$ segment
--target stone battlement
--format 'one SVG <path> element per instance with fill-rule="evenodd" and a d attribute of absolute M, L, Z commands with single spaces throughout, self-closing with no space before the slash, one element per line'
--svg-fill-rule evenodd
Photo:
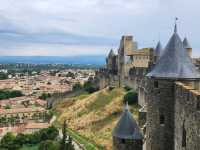
<path fill-rule="evenodd" d="M 179 82 L 174 83 L 177 85 L 175 85 L 176 99 L 177 103 L 183 104 L 186 110 L 187 109 L 191 109 L 193 111 L 198 110 L 196 111 L 200 111 L 200 90 L 195 88 L 193 85 L 193 84 L 188 85 L 187 83 Z"/>

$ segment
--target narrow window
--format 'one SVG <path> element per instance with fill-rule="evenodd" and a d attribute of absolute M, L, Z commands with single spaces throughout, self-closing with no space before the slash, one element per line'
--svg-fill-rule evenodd
<path fill-rule="evenodd" d="M 154 87 L 157 88 L 158 88 L 158 81 L 154 81 Z"/>
<path fill-rule="evenodd" d="M 124 144 L 125 144 L 126 140 L 125 142 L 125 139 L 121 139 L 121 143 Z"/>
<path fill-rule="evenodd" d="M 186 147 L 186 133 L 185 126 L 183 125 L 182 138 L 182 147 Z"/>
<path fill-rule="evenodd" d="M 165 123 L 165 119 L 164 115 L 160 115 L 160 125 L 164 125 Z"/>
<path fill-rule="evenodd" d="M 200 112 L 200 101 L 197 101 L 197 110 L 199 110 Z"/>
<path fill-rule="evenodd" d="M 200 99 L 198 97 L 197 102 L 197 110 L 200 111 Z"/>
<path fill-rule="evenodd" d="M 189 101 L 190 95 L 191 94 L 187 93 L 187 101 Z"/>

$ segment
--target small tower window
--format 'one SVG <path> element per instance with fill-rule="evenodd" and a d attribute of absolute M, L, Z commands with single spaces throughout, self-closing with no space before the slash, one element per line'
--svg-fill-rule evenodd
<path fill-rule="evenodd" d="M 200 99 L 198 97 L 197 102 L 197 110 L 200 111 Z"/>
<path fill-rule="evenodd" d="M 154 81 L 154 87 L 157 88 L 158 88 L 158 81 Z"/>
<path fill-rule="evenodd" d="M 186 147 L 186 133 L 185 126 L 183 125 L 182 138 L 182 147 Z"/>
<path fill-rule="evenodd" d="M 189 101 L 190 95 L 188 92 L 187 97 L 187 101 Z"/>
<path fill-rule="evenodd" d="M 160 115 L 160 125 L 164 125 L 165 123 L 165 119 L 164 115 Z"/>
<path fill-rule="evenodd" d="M 126 143 L 126 140 L 125 139 L 121 139 L 121 143 L 124 144 Z"/>

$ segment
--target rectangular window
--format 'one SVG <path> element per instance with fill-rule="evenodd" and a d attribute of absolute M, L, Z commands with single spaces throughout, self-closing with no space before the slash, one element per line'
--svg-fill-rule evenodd
<path fill-rule="evenodd" d="M 197 110 L 200 111 L 200 98 L 197 98 Z"/>
<path fill-rule="evenodd" d="M 158 84 L 159 86 L 158 81 L 154 81 L 154 87 L 157 88 L 158 88 Z"/>
<path fill-rule="evenodd" d="M 124 144 L 126 143 L 126 140 L 125 139 L 121 139 L 121 143 Z"/>
<path fill-rule="evenodd" d="M 186 131 L 184 126 L 183 126 L 182 139 L 182 147 L 186 147 Z"/>
<path fill-rule="evenodd" d="M 165 119 L 164 115 L 160 115 L 160 125 L 164 125 L 165 123 Z"/>

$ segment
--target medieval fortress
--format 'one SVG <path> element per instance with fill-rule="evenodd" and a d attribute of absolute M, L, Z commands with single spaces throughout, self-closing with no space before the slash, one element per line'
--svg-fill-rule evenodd
<path fill-rule="evenodd" d="M 114 150 L 200 150 L 200 75 L 197 60 L 191 58 L 192 49 L 186 37 L 183 41 L 182 41 L 178 34 L 177 25 L 175 25 L 174 32 L 165 48 L 163 50 L 160 41 L 155 48 L 148 48 L 138 49 L 137 45 L 132 36 L 123 36 L 121 40 L 117 56 L 112 49 L 106 60 L 107 64 L 106 68 L 100 69 L 97 73 L 100 88 L 103 88 L 107 86 L 120 86 L 118 87 L 129 86 L 138 92 L 138 102 L 141 107 L 139 114 L 139 119 L 138 124 L 134 119 L 129 111 L 128 106 L 126 106 L 122 115 L 113 132 L 113 146 Z"/>

